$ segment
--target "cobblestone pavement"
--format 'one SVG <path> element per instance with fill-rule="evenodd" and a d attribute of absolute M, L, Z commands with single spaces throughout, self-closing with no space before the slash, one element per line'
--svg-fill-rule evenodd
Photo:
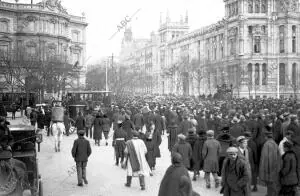
<path fill-rule="evenodd" d="M 38 155 L 39 161 L 39 169 L 42 177 L 44 193 L 45 196 L 118 196 L 122 195 L 129 196 L 154 196 L 158 194 L 160 182 L 167 168 L 170 164 L 170 154 L 167 148 L 167 137 L 164 135 L 162 145 L 160 146 L 162 158 L 157 160 L 157 168 L 154 173 L 154 176 L 146 178 L 146 191 L 140 191 L 139 182 L 137 178 L 133 178 L 132 187 L 128 188 L 124 186 L 126 178 L 126 171 L 114 165 L 114 153 L 113 148 L 111 145 L 111 139 L 109 142 L 109 146 L 105 146 L 105 142 L 103 140 L 100 147 L 94 145 L 94 141 L 90 140 L 92 147 L 92 154 L 89 160 L 87 168 L 87 175 L 89 184 L 83 187 L 77 187 L 77 182 L 76 173 L 72 172 L 72 168 L 75 164 L 71 156 L 71 150 L 73 142 L 77 137 L 74 133 L 73 135 L 64 138 L 62 145 L 62 151 L 59 153 L 55 153 L 54 150 L 53 137 L 44 136 L 44 140 L 41 146 L 41 151 Z M 220 195 L 219 193 L 220 189 L 213 189 L 208 190 L 205 188 L 204 175 L 202 172 L 201 177 L 195 182 L 193 182 L 193 188 L 203 196 L 213 196 Z M 259 193 L 251 195 L 258 196 L 263 196 L 265 192 L 265 188 L 259 187 Z M 11 123 L 14 124 L 18 124 L 21 120 L 19 118 Z"/>

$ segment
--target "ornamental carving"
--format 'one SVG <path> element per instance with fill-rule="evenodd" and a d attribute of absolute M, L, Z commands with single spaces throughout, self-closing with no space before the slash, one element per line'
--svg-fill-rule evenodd
<path fill-rule="evenodd" d="M 58 21 L 54 18 L 50 18 L 48 21 L 51 23 L 56 24 L 57 22 Z"/>
<path fill-rule="evenodd" d="M 232 27 L 229 31 L 229 37 L 235 37 L 237 34 L 237 29 L 235 26 L 233 29 Z"/>
<path fill-rule="evenodd" d="M 41 2 L 37 4 L 40 5 L 41 5 L 52 11 L 56 11 L 66 14 L 68 14 L 66 9 L 61 5 L 61 0 L 46 0 L 45 2 Z"/>
<path fill-rule="evenodd" d="M 26 17 L 25 20 L 27 22 L 34 22 L 38 20 L 36 16 L 35 16 L 30 15 Z"/>
<path fill-rule="evenodd" d="M 278 4 L 279 8 L 278 6 L 279 11 L 286 12 L 290 11 L 294 12 L 292 11 L 297 11 L 297 2 L 299 1 L 295 0 L 279 0 L 279 6 Z"/>
<path fill-rule="evenodd" d="M 28 47 L 36 47 L 38 45 L 33 41 L 32 40 L 26 43 L 27 48 Z"/>

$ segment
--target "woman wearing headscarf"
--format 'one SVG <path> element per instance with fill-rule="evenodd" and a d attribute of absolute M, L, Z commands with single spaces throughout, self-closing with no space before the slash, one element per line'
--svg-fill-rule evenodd
<path fill-rule="evenodd" d="M 174 152 L 172 154 L 172 161 L 171 159 L 172 164 L 167 170 L 161 182 L 159 190 L 158 196 L 199 196 L 199 194 L 193 191 L 191 182 L 188 171 L 184 165 L 183 164 L 182 156 L 178 153 Z"/>

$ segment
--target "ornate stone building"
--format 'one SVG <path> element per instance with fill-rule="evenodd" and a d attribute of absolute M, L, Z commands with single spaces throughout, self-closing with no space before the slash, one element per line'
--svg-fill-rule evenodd
<path fill-rule="evenodd" d="M 40 59 L 44 60 L 52 56 L 57 56 L 65 60 L 66 62 L 82 68 L 79 79 L 75 82 L 78 87 L 85 83 L 85 78 L 84 78 L 86 69 L 85 65 L 86 47 L 86 30 L 87 24 L 84 15 L 80 16 L 71 16 L 58 0 L 45 0 L 36 4 L 28 4 L 8 3 L 0 0 L 0 52 L 3 54 L 12 55 L 22 48 L 24 48 L 27 56 L 39 56 Z"/>
<path fill-rule="evenodd" d="M 232 87 L 234 96 L 247 97 L 278 97 L 283 96 L 287 97 L 294 94 L 299 94 L 300 80 L 299 75 L 300 55 L 300 19 L 299 4 L 298 0 L 224 0 L 225 8 L 225 16 L 223 20 L 209 26 L 201 28 L 192 32 L 188 32 L 188 17 L 183 21 L 176 23 L 171 22 L 167 15 L 166 23 L 161 23 L 159 30 L 160 40 L 157 51 L 158 53 L 159 86 L 158 93 L 163 94 L 171 93 L 193 95 L 215 93 L 218 85 L 225 84 Z"/>

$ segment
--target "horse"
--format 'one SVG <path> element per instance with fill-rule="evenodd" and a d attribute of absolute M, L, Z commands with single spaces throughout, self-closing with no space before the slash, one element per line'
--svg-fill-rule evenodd
<path fill-rule="evenodd" d="M 52 122 L 51 129 L 52 129 L 55 140 L 54 142 L 55 148 L 55 152 L 60 152 L 60 145 L 63 138 L 63 134 L 65 133 L 65 127 L 63 122 Z"/>

